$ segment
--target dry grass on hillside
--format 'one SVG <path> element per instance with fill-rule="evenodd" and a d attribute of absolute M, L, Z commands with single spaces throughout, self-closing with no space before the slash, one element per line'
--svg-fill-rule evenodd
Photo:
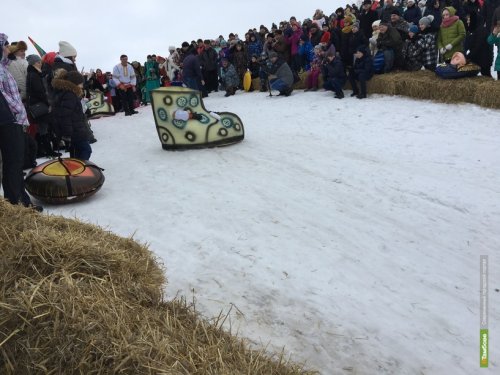
<path fill-rule="evenodd" d="M 223 315 L 210 322 L 201 318 L 185 300 L 165 301 L 162 293 L 166 282 L 164 269 L 148 249 L 131 239 L 122 238 L 94 226 L 68 219 L 44 215 L 0 201 L 0 374 L 262 374 L 313 374 L 284 358 L 283 353 L 272 355 L 263 350 L 251 349 L 247 342 L 221 329 Z"/>

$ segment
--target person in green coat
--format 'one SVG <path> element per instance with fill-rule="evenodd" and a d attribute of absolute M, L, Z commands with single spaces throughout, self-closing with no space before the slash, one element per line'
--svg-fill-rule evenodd
<path fill-rule="evenodd" d="M 450 6 L 444 8 L 442 12 L 442 22 L 438 34 L 437 46 L 442 58 L 445 62 L 449 62 L 449 61 L 455 52 L 459 52 L 463 53 L 464 51 L 463 45 L 466 34 L 464 23 L 455 15 L 456 11 L 454 7 Z"/>
<path fill-rule="evenodd" d="M 500 25 L 496 25 L 487 39 L 488 44 L 497 46 L 497 57 L 496 57 L 494 69 L 497 73 L 497 80 L 500 80 Z"/>
<path fill-rule="evenodd" d="M 151 102 L 151 97 L 150 93 L 151 91 L 160 87 L 160 78 L 159 65 L 156 61 L 155 56 L 148 55 L 145 64 L 145 80 L 146 78 L 145 86 L 145 90 L 144 101 L 146 104 Z"/>

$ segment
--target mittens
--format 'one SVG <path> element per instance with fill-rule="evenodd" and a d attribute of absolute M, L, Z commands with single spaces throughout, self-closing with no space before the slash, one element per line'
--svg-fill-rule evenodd
<path fill-rule="evenodd" d="M 447 44 L 445 47 L 447 51 L 449 51 L 453 48 L 452 44 Z"/>
<path fill-rule="evenodd" d="M 439 51 L 441 55 L 444 55 L 446 52 L 448 50 L 444 47 L 442 47 Z"/>

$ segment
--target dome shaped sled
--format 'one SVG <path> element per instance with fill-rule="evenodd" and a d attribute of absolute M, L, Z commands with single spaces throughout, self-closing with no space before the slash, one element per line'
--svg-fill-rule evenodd
<path fill-rule="evenodd" d="M 241 119 L 235 114 L 228 112 L 220 112 L 216 113 L 207 111 L 204 105 L 199 91 L 181 87 L 163 87 L 152 91 L 152 108 L 159 138 L 163 148 L 169 150 L 200 148 L 223 146 L 242 141 L 244 137 L 244 129 Z M 181 119 L 175 115 L 181 111 L 184 115 L 189 114 L 189 118 Z"/>
<path fill-rule="evenodd" d="M 97 192 L 103 184 L 105 179 L 101 168 L 91 162 L 72 158 L 60 158 L 55 160 L 51 160 L 41 164 L 31 170 L 27 176 L 25 182 L 26 188 L 29 193 L 36 198 L 47 203 L 60 204 L 79 201 L 89 197 Z"/>
<path fill-rule="evenodd" d="M 115 115 L 113 106 L 106 101 L 104 96 L 102 92 L 98 91 L 90 91 L 90 96 L 88 104 L 87 104 L 90 111 L 89 117 L 94 119 L 99 118 L 105 116 L 111 116 Z"/>

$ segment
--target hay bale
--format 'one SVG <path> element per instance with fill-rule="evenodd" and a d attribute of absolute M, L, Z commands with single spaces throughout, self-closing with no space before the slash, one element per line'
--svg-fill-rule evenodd
<path fill-rule="evenodd" d="M 430 100 L 447 103 L 467 103 L 476 104 L 484 107 L 500 109 L 500 86 L 492 78 L 486 77 L 474 77 L 449 80 L 438 78 L 433 72 L 421 70 L 414 72 L 397 71 L 388 74 L 376 75 L 368 82 L 367 88 L 369 93 L 374 93 L 390 95 L 402 95 L 417 99 L 421 99 Z"/>
<path fill-rule="evenodd" d="M 132 240 L 116 236 L 95 226 L 72 220 L 38 214 L 30 210 L 0 201 L 0 225 L 3 231 L 0 240 L 0 374 L 63 374 L 68 373 L 91 374 L 310 374 L 300 365 L 289 362 L 283 356 L 252 350 L 247 342 L 234 336 L 222 329 L 223 315 L 211 322 L 201 319 L 192 306 L 182 299 L 165 301 L 162 293 L 166 281 L 163 267 L 148 249 Z"/>

